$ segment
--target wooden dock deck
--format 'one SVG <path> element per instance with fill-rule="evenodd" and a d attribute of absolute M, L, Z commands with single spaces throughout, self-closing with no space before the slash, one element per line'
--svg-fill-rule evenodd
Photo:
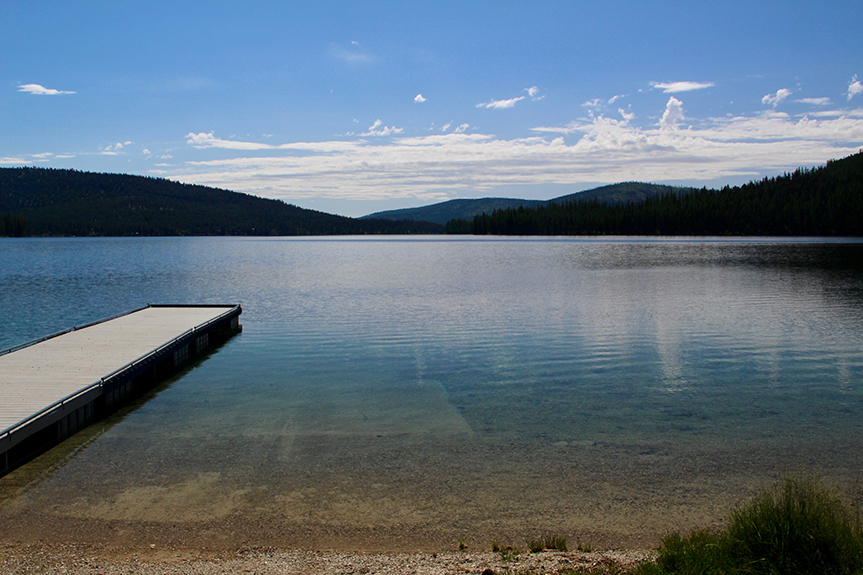
<path fill-rule="evenodd" d="M 110 412 L 129 399 L 156 384 L 191 358 L 206 350 L 215 341 L 239 331 L 240 306 L 161 306 L 151 305 L 131 312 L 68 330 L 0 352 L 0 476 Z"/>

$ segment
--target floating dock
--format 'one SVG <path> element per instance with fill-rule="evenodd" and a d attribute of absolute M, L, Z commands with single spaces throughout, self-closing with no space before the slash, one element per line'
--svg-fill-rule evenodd
<path fill-rule="evenodd" d="M 207 348 L 241 330 L 238 318 L 242 311 L 240 305 L 150 305 L 127 313 L 70 329 L 0 352 L 0 477 L 8 472 L 113 411 L 136 396 L 157 384 Z"/>

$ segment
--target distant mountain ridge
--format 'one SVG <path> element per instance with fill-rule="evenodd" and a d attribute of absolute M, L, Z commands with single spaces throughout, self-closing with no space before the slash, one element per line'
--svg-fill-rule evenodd
<path fill-rule="evenodd" d="M 43 168 L 0 168 L 0 236 L 105 236 L 272 235 L 287 236 L 312 235 L 442 233 L 444 227 L 426 222 L 366 219 L 362 220 L 305 209 L 280 201 L 204 186 L 184 184 L 164 179 L 118 174 L 107 174 Z"/>
<path fill-rule="evenodd" d="M 416 221 L 427 221 L 444 225 L 452 219 L 469 219 L 481 213 L 491 213 L 496 210 L 523 207 L 535 207 L 547 203 L 542 200 L 533 200 L 489 197 L 491 198 L 467 199 L 456 199 L 421 207 L 400 209 L 379 212 L 363 216 L 359 219 L 411 220 Z"/>
<path fill-rule="evenodd" d="M 687 188 L 637 182 L 623 182 L 565 195 L 549 200 L 534 200 L 510 198 L 501 198 L 457 199 L 421 207 L 383 211 L 364 216 L 359 219 L 374 219 L 426 221 L 444 225 L 452 219 L 469 220 L 478 215 L 491 214 L 496 210 L 516 209 L 520 207 L 535 208 L 553 203 L 561 204 L 573 201 L 583 201 L 596 200 L 604 204 L 624 204 L 628 202 L 641 202 L 648 198 L 672 192 L 677 194 L 688 193 L 693 188 Z"/>

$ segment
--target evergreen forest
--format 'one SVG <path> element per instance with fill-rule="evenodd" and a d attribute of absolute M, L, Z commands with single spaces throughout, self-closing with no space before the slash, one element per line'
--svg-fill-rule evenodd
<path fill-rule="evenodd" d="M 620 203 L 604 203 L 595 199 L 554 203 L 533 208 L 524 207 L 496 210 L 490 214 L 477 215 L 471 220 L 452 220 L 447 223 L 447 234 L 496 235 L 673 235 L 712 236 L 863 236 L 863 151 L 813 169 L 798 169 L 793 172 L 733 187 L 666 192 L 643 200 Z"/>
<path fill-rule="evenodd" d="M 190 236 L 235 235 L 251 236 L 272 235 L 282 236 L 443 233 L 443 226 L 427 222 L 356 219 L 305 209 L 279 201 L 205 186 L 184 184 L 160 178 L 26 167 L 22 168 L 0 168 L 0 236 Z"/>

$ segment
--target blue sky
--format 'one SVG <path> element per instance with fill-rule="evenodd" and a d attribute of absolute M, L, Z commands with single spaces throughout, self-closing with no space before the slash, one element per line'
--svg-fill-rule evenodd
<path fill-rule="evenodd" d="M 318 2 L 261 1 L 149 2 L 2 0 L 0 8 L 0 167 L 35 166 L 148 175 L 242 191 L 332 213 L 357 216 L 381 210 L 424 205 L 455 198 L 502 196 L 545 199 L 608 183 L 631 180 L 702 186 L 735 184 L 849 155 L 863 148 L 863 1 L 669 2 Z"/>

